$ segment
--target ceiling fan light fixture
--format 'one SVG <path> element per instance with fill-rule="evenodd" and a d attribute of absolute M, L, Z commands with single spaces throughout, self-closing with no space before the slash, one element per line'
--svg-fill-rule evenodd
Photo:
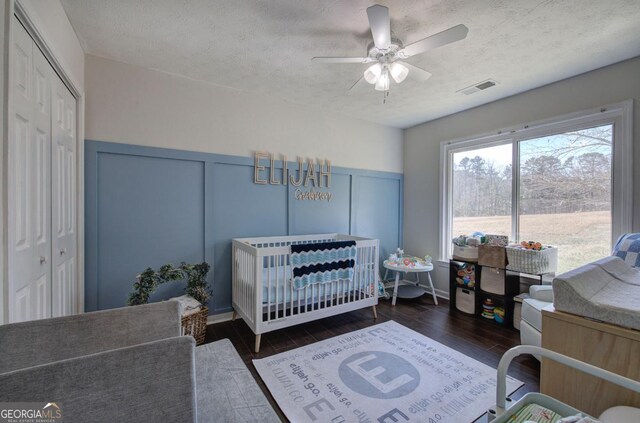
<path fill-rule="evenodd" d="M 409 73 L 409 69 L 403 64 L 398 62 L 393 62 L 390 66 L 389 72 L 391 76 L 396 83 L 400 83 L 404 81 Z"/>
<path fill-rule="evenodd" d="M 375 63 L 375 64 L 366 69 L 364 73 L 364 79 L 370 84 L 376 84 L 378 81 L 382 73 L 382 67 L 380 63 Z"/>
<path fill-rule="evenodd" d="M 390 82 L 389 73 L 388 69 L 385 67 L 382 72 L 375 84 L 375 90 L 380 91 L 389 91 Z"/>

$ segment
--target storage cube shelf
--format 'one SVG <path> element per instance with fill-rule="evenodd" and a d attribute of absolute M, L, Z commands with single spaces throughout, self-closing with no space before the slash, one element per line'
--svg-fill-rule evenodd
<path fill-rule="evenodd" d="M 491 316 L 495 311 L 495 306 L 504 309 L 504 317 L 496 319 L 494 314 L 493 322 L 501 326 L 514 327 L 514 314 L 515 304 L 514 297 L 521 293 L 521 279 L 522 273 L 508 270 L 504 268 L 495 268 L 480 265 L 476 262 L 457 260 L 450 260 L 450 309 L 455 310 L 489 320 L 486 316 Z M 492 305 L 483 310 L 483 305 L 487 298 L 491 300 Z M 538 282 L 542 284 L 542 274 L 532 274 Z M 486 315 L 482 316 L 484 310 Z"/>

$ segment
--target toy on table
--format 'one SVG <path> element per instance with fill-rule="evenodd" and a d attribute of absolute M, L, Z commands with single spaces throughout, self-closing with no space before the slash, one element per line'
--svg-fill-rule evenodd
<path fill-rule="evenodd" d="M 399 248 L 398 247 L 395 254 L 390 254 L 387 263 L 392 266 L 401 266 L 409 268 L 424 267 L 431 265 L 431 256 L 425 256 L 425 259 L 420 258 L 412 256 L 404 256 L 404 250 Z M 430 260 L 426 260 L 427 258 Z"/>

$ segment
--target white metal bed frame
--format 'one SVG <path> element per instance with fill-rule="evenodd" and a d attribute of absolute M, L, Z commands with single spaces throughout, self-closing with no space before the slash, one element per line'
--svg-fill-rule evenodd
<path fill-rule="evenodd" d="M 233 319 L 240 315 L 255 334 L 255 351 L 259 353 L 261 334 L 298 324 L 370 306 L 376 319 L 376 306 L 378 302 L 379 256 L 379 240 L 339 234 L 308 235 L 232 239 L 232 291 Z M 348 240 L 356 241 L 357 254 L 353 281 L 337 281 L 310 285 L 300 290 L 295 290 L 291 283 L 291 267 L 289 261 L 290 245 Z M 267 286 L 267 298 L 263 298 L 263 286 Z"/>

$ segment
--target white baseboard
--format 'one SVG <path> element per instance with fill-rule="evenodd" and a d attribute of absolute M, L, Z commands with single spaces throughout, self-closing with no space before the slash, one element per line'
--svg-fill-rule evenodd
<path fill-rule="evenodd" d="M 448 300 L 450 299 L 449 293 L 448 291 L 444 291 L 439 289 L 435 289 L 436 296 L 440 298 L 442 298 Z"/>
<path fill-rule="evenodd" d="M 233 316 L 233 312 L 226 312 L 228 313 L 224 313 L 213 315 L 208 316 L 207 323 L 207 325 L 225 322 L 231 320 Z M 241 315 L 237 315 L 237 319 L 241 319 Z"/>

